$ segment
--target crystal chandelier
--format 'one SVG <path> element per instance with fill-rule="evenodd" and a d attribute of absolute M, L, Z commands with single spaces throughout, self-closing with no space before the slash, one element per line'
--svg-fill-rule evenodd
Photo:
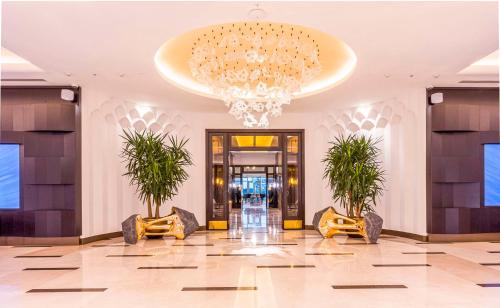
<path fill-rule="evenodd" d="M 191 73 L 194 79 L 210 88 L 214 95 L 222 98 L 229 109 L 229 113 L 237 119 L 243 119 L 245 127 L 257 127 L 264 128 L 269 126 L 269 117 L 277 117 L 281 115 L 283 106 L 289 104 L 296 93 L 300 92 L 302 86 L 317 77 L 321 71 L 321 65 L 319 61 L 320 48 L 313 35 L 302 29 L 293 25 L 259 22 L 240 22 L 213 27 L 200 32 L 192 45 L 190 58 L 188 62 Z"/>

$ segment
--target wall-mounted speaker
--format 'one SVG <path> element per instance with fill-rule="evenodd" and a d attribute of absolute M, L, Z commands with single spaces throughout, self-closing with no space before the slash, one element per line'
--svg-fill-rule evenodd
<path fill-rule="evenodd" d="M 431 104 L 438 104 L 443 103 L 444 99 L 443 93 L 439 92 L 437 93 L 435 93 L 431 94 Z"/>
<path fill-rule="evenodd" d="M 66 101 L 75 102 L 76 96 L 74 91 L 69 89 L 62 89 L 61 92 L 61 99 L 62 99 Z"/>

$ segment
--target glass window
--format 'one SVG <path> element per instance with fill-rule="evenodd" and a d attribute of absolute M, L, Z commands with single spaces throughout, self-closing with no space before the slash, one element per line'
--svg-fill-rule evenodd
<path fill-rule="evenodd" d="M 224 219 L 225 213 L 224 190 L 224 175 L 223 152 L 223 136 L 212 136 L 212 188 L 212 198 L 213 196 L 212 204 L 213 208 L 212 215 L 212 219 Z"/>
<path fill-rule="evenodd" d="M 255 136 L 255 146 L 258 147 L 278 147 L 279 145 L 279 137 L 277 136 Z"/>
<path fill-rule="evenodd" d="M 244 168 L 244 172 L 265 172 L 266 168 L 261 166 L 245 166 Z"/>
<path fill-rule="evenodd" d="M 270 136 L 253 135 L 247 136 L 249 135 L 238 135 L 231 137 L 231 146 L 234 147 L 277 147 L 279 146 L 279 136 L 269 135 Z"/>
<path fill-rule="evenodd" d="M 231 139 L 231 146 L 234 147 L 254 147 L 254 136 L 232 136 Z"/>
<path fill-rule="evenodd" d="M 215 154 L 222 154 L 223 152 L 223 136 L 212 136 L 212 152 Z"/>
<path fill-rule="evenodd" d="M 287 136 L 287 152 L 290 153 L 298 153 L 299 144 L 299 140 L 298 136 Z"/>
<path fill-rule="evenodd" d="M 299 213 L 300 195 L 300 187 L 301 183 L 299 183 L 300 179 L 299 168 L 300 170 L 300 163 L 298 151 L 299 147 L 299 140 L 298 136 L 287 136 L 287 160 L 286 164 L 287 172 L 287 196 L 286 194 L 287 216 L 290 218 L 294 217 L 298 217 Z"/>

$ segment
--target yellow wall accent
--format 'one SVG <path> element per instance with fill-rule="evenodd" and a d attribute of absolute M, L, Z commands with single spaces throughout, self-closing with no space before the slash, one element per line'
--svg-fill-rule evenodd
<path fill-rule="evenodd" d="M 228 225 L 227 221 L 209 221 L 208 228 L 210 230 L 224 230 L 228 229 Z"/>
<path fill-rule="evenodd" d="M 284 220 L 284 229 L 302 229 L 302 220 Z"/>

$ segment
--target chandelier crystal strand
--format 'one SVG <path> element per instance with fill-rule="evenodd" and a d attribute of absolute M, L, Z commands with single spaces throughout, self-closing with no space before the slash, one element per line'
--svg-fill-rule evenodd
<path fill-rule="evenodd" d="M 319 45 L 309 34 L 302 30 L 297 29 L 292 25 L 256 22 L 244 22 L 222 25 L 217 28 L 200 33 L 192 47 L 192 54 L 188 64 L 192 75 L 195 79 L 211 88 L 213 93 L 223 99 L 231 114 L 238 120 L 242 119 L 245 127 L 259 127 L 264 128 L 269 126 L 269 116 L 276 117 L 281 116 L 283 105 L 289 105 L 295 93 L 299 92 L 302 86 L 315 78 L 321 71 L 321 65 L 319 61 Z"/>

